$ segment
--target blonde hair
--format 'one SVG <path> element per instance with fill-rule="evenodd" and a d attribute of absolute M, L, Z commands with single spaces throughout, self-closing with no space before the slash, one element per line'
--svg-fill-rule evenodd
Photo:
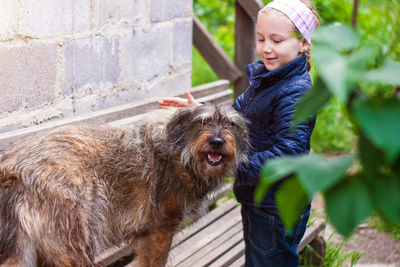
<path fill-rule="evenodd" d="M 313 13 L 315 19 L 316 25 L 316 27 L 319 27 L 321 23 L 320 17 L 318 12 L 316 8 L 312 2 L 308 0 L 298 0 L 301 2 Z M 308 50 L 303 53 L 306 55 L 307 63 L 307 70 L 310 71 L 311 67 L 311 62 L 310 64 L 311 56 L 311 43 L 310 46 Z M 275 9 L 264 7 L 258 12 L 258 16 L 262 15 L 263 14 L 268 14 L 270 11 Z M 294 24 L 293 23 L 294 31 L 300 35 L 298 36 L 302 36 L 301 34 Z M 305 37 L 299 37 L 300 39 Z"/>

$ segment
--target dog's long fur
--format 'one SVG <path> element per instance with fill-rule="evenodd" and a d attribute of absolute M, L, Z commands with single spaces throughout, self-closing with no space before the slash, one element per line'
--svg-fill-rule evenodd
<path fill-rule="evenodd" d="M 138 126 L 119 128 L 102 125 L 78 125 L 59 128 L 49 132 L 23 138 L 3 152 L 0 163 L 0 263 L 6 266 L 95 266 L 94 257 L 112 245 L 135 241 L 138 266 L 161 266 L 165 264 L 173 235 L 179 228 L 185 215 L 196 210 L 206 195 L 220 185 L 224 177 L 233 175 L 236 167 L 247 159 L 248 145 L 245 122 L 230 106 L 203 105 L 194 109 L 180 109 L 171 116 L 171 111 L 161 111 L 164 115 Z"/>

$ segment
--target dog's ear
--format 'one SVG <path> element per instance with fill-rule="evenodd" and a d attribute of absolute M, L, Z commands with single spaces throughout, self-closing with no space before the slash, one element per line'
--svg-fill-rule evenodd
<path fill-rule="evenodd" d="M 188 108 L 179 108 L 171 118 L 167 124 L 166 129 L 166 140 L 167 150 L 168 154 L 172 156 L 174 154 L 179 152 L 185 147 L 186 143 L 186 138 L 185 133 L 192 116 L 192 109 Z"/>

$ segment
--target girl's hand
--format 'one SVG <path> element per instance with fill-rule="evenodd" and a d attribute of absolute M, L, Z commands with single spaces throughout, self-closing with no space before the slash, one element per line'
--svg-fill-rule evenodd
<path fill-rule="evenodd" d="M 160 108 L 179 107 L 192 107 L 200 105 L 194 98 L 190 93 L 188 90 L 185 94 L 186 95 L 186 99 L 182 98 L 169 98 L 163 99 L 159 101 L 158 102 Z"/>

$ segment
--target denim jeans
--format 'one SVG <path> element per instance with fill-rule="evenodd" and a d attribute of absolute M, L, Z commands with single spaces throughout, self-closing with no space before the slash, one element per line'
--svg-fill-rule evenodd
<path fill-rule="evenodd" d="M 278 211 L 265 208 L 258 208 L 250 206 L 242 205 L 241 211 L 245 244 L 245 267 L 280 267 L 294 267 L 299 265 L 299 256 L 296 250 L 305 232 L 310 213 L 310 205 L 303 212 L 299 220 L 290 233 L 285 231 L 283 224 L 280 219 Z"/>

